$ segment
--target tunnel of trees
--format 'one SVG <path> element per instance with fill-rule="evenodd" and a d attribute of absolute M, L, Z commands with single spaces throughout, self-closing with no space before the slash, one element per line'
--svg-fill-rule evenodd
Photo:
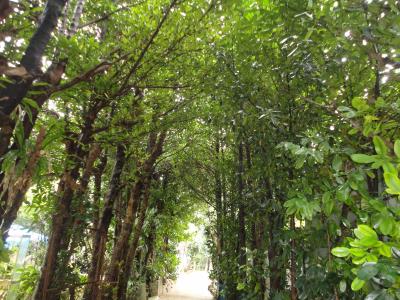
<path fill-rule="evenodd" d="M 207 244 L 212 263 L 210 274 L 220 299 L 389 299 L 400 299 L 400 128 L 400 2 L 392 0 L 82 0 L 0 0 L 0 255 L 2 273 L 18 272 L 17 299 L 133 299 L 138 283 L 172 276 L 177 263 L 176 244 L 186 238 L 185 229 L 194 220 L 206 226 Z M 46 236 L 32 253 L 31 265 L 19 269 L 9 263 L 11 252 L 6 243 L 12 224 L 20 224 Z"/>

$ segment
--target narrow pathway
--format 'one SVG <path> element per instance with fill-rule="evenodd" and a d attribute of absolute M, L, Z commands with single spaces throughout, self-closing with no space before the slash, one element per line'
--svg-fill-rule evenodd
<path fill-rule="evenodd" d="M 210 285 L 210 281 L 208 277 L 208 273 L 204 271 L 195 271 L 183 273 L 179 276 L 176 282 L 172 288 L 164 295 L 160 296 L 160 300 L 213 300 L 212 296 L 208 290 L 208 286 Z"/>

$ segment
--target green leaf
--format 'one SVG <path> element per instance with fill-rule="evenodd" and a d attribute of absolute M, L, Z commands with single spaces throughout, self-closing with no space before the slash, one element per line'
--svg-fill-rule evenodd
<path fill-rule="evenodd" d="M 286 213 L 287 215 L 291 215 L 295 213 L 296 213 L 297 209 L 296 206 L 292 205 L 288 206 L 287 207 Z"/>
<path fill-rule="evenodd" d="M 29 98 L 24 98 L 22 102 L 24 104 L 34 108 L 37 110 L 41 109 L 40 108 L 37 103 L 37 102 Z"/>
<path fill-rule="evenodd" d="M 359 240 L 360 244 L 365 247 L 370 248 L 379 246 L 377 238 L 367 237 L 366 237 Z"/>
<path fill-rule="evenodd" d="M 357 238 L 361 239 L 368 238 L 375 240 L 379 239 L 376 233 L 372 228 L 367 225 L 358 225 L 358 226 L 355 230 L 354 228 L 354 232 Z"/>
<path fill-rule="evenodd" d="M 352 157 L 351 158 L 354 162 L 363 164 L 364 163 L 371 163 L 375 162 L 375 157 L 369 155 L 363 154 L 354 154 L 350 156 Z"/>
<path fill-rule="evenodd" d="M 342 115 L 347 118 L 352 118 L 356 116 L 356 112 L 352 109 L 348 107 L 342 106 L 340 106 L 336 109 L 340 112 L 342 112 Z"/>
<path fill-rule="evenodd" d="M 352 99 L 352 106 L 359 111 L 364 111 L 369 109 L 369 107 L 366 100 L 360 97 L 356 97 Z"/>
<path fill-rule="evenodd" d="M 350 253 L 349 248 L 345 247 L 336 247 L 334 248 L 333 248 L 331 252 L 334 256 L 339 257 L 347 257 Z"/>
<path fill-rule="evenodd" d="M 333 169 L 336 171 L 340 171 L 340 170 L 342 166 L 342 158 L 341 160 L 340 156 L 336 155 L 333 160 L 332 165 Z"/>
<path fill-rule="evenodd" d="M 354 128 L 348 131 L 349 136 L 350 135 L 353 135 L 357 133 L 358 131 L 358 129 L 356 128 Z"/>
<path fill-rule="evenodd" d="M 376 136 L 374 136 L 373 139 L 373 141 L 375 148 L 376 153 L 380 155 L 386 155 L 387 153 L 387 148 L 384 142 L 380 137 Z"/>
<path fill-rule="evenodd" d="M 377 169 L 381 167 L 383 162 L 380 160 L 378 160 L 374 162 L 371 166 L 372 169 Z"/>
<path fill-rule="evenodd" d="M 237 290 L 243 290 L 245 288 L 245 284 L 243 283 L 238 283 L 237 288 Z"/>
<path fill-rule="evenodd" d="M 378 262 L 378 257 L 376 255 L 372 254 L 367 254 L 365 258 L 367 262 Z"/>
<path fill-rule="evenodd" d="M 353 281 L 351 285 L 351 289 L 354 291 L 358 291 L 359 290 L 365 285 L 365 281 L 360 279 L 356 277 Z"/>
<path fill-rule="evenodd" d="M 400 195 L 400 181 L 396 174 L 390 173 L 385 173 L 384 175 L 384 179 L 386 184 L 388 187 L 387 192 L 390 194 Z"/>
<path fill-rule="evenodd" d="M 366 257 L 360 257 L 362 258 L 356 257 L 358 258 L 353 258 L 352 260 L 353 264 L 358 265 L 360 265 L 366 262 L 367 261 Z"/>
<path fill-rule="evenodd" d="M 399 159 L 400 157 L 400 140 L 396 140 L 394 144 L 394 150 L 395 154 Z"/>
<path fill-rule="evenodd" d="M 19 146 L 22 148 L 25 140 L 24 134 L 24 130 L 22 122 L 18 122 L 16 126 L 15 132 L 15 136 L 17 140 Z"/>
<path fill-rule="evenodd" d="M 308 40 L 311 36 L 315 29 L 313 28 L 309 28 L 305 37 L 304 36 L 304 40 Z"/>
<path fill-rule="evenodd" d="M 302 156 L 300 156 L 297 160 L 296 158 L 295 165 L 295 169 L 298 169 L 302 168 L 305 162 L 305 158 Z"/>
<path fill-rule="evenodd" d="M 356 276 L 362 280 L 366 281 L 377 275 L 379 271 L 375 263 L 366 263 L 359 269 Z"/>
<path fill-rule="evenodd" d="M 385 235 L 390 235 L 393 230 L 395 225 L 393 219 L 388 215 L 382 215 L 379 220 L 379 224 L 378 226 L 381 232 Z"/>
<path fill-rule="evenodd" d="M 396 175 L 398 174 L 396 169 L 390 161 L 383 160 L 382 163 L 382 167 L 385 173 L 394 173 L 392 174 Z"/>
<path fill-rule="evenodd" d="M 362 249 L 358 248 L 351 248 L 349 251 L 351 252 L 349 253 L 356 257 L 364 257 L 366 255 L 366 251 Z"/>
<path fill-rule="evenodd" d="M 331 197 L 331 193 L 329 192 L 325 192 L 322 197 L 323 209 L 324 213 L 328 216 L 332 213 L 334 206 L 334 202 L 332 198 Z"/>
<path fill-rule="evenodd" d="M 381 254 L 383 256 L 387 257 L 391 257 L 391 252 L 392 252 L 390 247 L 388 245 L 384 244 L 379 248 L 379 254 Z"/>
<path fill-rule="evenodd" d="M 348 185 L 347 184 L 343 184 L 345 185 L 340 186 L 336 192 L 336 196 L 339 201 L 343 202 L 347 202 L 348 199 L 350 194 L 350 189 Z"/>

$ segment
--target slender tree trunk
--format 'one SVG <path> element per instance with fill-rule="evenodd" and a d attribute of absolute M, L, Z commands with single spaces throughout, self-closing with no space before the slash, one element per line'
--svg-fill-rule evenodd
<path fill-rule="evenodd" d="M 275 294 L 280 292 L 284 290 L 285 280 L 285 274 L 282 261 L 283 259 L 282 255 L 283 255 L 282 247 L 279 243 L 279 233 L 283 227 L 283 217 L 277 212 L 271 212 L 269 215 L 270 226 L 269 227 L 269 245 L 268 256 L 270 272 L 270 280 L 271 284 L 270 291 L 270 296 L 271 300 Z"/>
<path fill-rule="evenodd" d="M 70 217 L 70 209 L 74 192 L 74 191 L 70 184 L 75 184 L 79 176 L 79 167 L 77 166 L 70 171 L 66 170 L 60 182 L 58 192 L 60 196 L 52 222 L 52 228 L 47 250 L 41 275 L 35 293 L 34 300 L 44 300 L 51 299 L 49 296 L 48 290 L 52 284 L 53 278 L 56 271 L 56 264 L 59 251 L 60 253 L 63 237 L 66 232 Z"/>
<path fill-rule="evenodd" d="M 93 235 L 93 244 L 95 243 L 97 228 L 100 220 L 100 207 L 102 188 L 102 182 L 103 184 L 102 178 L 104 171 L 107 165 L 107 155 L 105 150 L 104 152 L 100 159 L 100 163 L 98 167 L 96 168 L 93 180 L 94 180 L 93 204 L 93 209 L 92 222 L 93 230 L 96 230 L 96 231 Z"/>
<path fill-rule="evenodd" d="M 118 145 L 117 148 L 114 167 L 111 178 L 108 191 L 104 201 L 104 206 L 102 214 L 97 227 L 96 228 L 95 236 L 93 245 L 93 249 L 91 265 L 88 277 L 88 282 L 93 282 L 93 284 L 89 284 L 85 289 L 84 295 L 84 299 L 89 300 L 94 300 L 98 298 L 100 289 L 99 288 L 99 284 L 101 277 L 103 268 L 104 258 L 106 248 L 108 230 L 113 216 L 113 208 L 115 200 L 118 196 L 120 188 L 121 176 L 125 162 L 125 151 L 123 145 Z"/>
<path fill-rule="evenodd" d="M 291 296 L 291 300 L 296 300 L 297 298 L 297 292 L 296 283 L 297 271 L 296 250 L 296 241 L 293 237 L 290 243 L 290 245 L 291 252 L 290 253 L 290 284 Z M 290 221 L 290 229 L 292 233 L 296 232 L 295 224 L 295 220 L 294 216 L 291 216 Z"/>
<path fill-rule="evenodd" d="M 52 280 L 55 284 L 55 287 L 59 289 L 56 294 L 51 295 L 51 300 L 55 300 L 60 299 L 62 290 L 67 283 L 67 278 L 66 278 L 68 267 L 71 257 L 74 253 L 79 242 L 84 235 L 84 231 L 86 227 L 86 223 L 84 222 L 85 208 L 84 203 L 88 201 L 85 197 L 88 187 L 89 181 L 93 172 L 94 164 L 101 152 L 101 150 L 98 144 L 93 144 L 88 154 L 82 176 L 80 178 L 78 189 L 75 191 L 74 200 L 71 207 L 71 213 L 68 222 L 68 228 L 62 238 L 60 250 L 63 254 L 57 258 L 56 271 Z"/>
<path fill-rule="evenodd" d="M 125 198 L 120 192 L 119 196 L 117 196 L 114 207 L 114 214 L 115 222 L 113 238 L 113 248 L 115 248 L 116 244 L 122 228 L 124 214 L 122 213 L 126 211 L 127 202 L 130 200 L 130 195 L 127 196 L 125 202 Z"/>
<path fill-rule="evenodd" d="M 148 179 L 149 182 L 146 186 L 143 196 L 137 222 L 134 230 L 132 239 L 129 245 L 129 249 L 124 262 L 123 268 L 123 272 L 119 274 L 118 284 L 117 299 L 122 300 L 126 300 L 127 285 L 132 269 L 133 264 L 143 227 L 149 202 L 150 192 L 150 179 Z"/>
<path fill-rule="evenodd" d="M 149 272 L 148 271 L 148 267 L 149 265 L 152 261 L 154 255 L 156 238 L 156 230 L 157 230 L 156 226 L 154 222 L 152 222 L 150 226 L 150 233 L 148 238 L 146 244 L 148 248 L 143 261 L 143 271 L 144 269 L 143 275 L 146 281 L 146 287 L 150 287 L 151 282 L 155 279 L 151 277 Z M 154 296 L 149 294 L 148 294 L 148 296 Z"/>
<path fill-rule="evenodd" d="M 239 141 L 238 152 L 238 205 L 239 209 L 238 216 L 238 245 L 239 265 L 243 267 L 246 263 L 246 254 L 245 252 L 246 242 L 245 215 L 245 209 L 243 193 L 244 193 L 244 188 L 243 175 L 244 171 L 243 160 L 243 143 Z"/>
<path fill-rule="evenodd" d="M 74 12 L 70 29 L 68 33 L 68 38 L 69 38 L 75 34 L 79 26 L 80 21 L 82 13 L 83 13 L 83 9 L 85 1 L 86 0 L 78 0 L 76 3 L 76 4 Z"/>
<path fill-rule="evenodd" d="M 115 285 L 117 287 L 118 277 L 127 252 L 129 240 L 131 234 L 136 213 L 135 208 L 139 202 L 146 183 L 143 178 L 139 178 L 135 185 L 132 193 L 128 202 L 127 210 L 122 226 L 121 231 L 117 237 L 117 240 L 112 253 L 111 261 L 105 276 L 105 284 L 104 288 L 102 292 L 102 299 L 114 299 L 113 293 Z"/>
<path fill-rule="evenodd" d="M 80 171 L 82 167 L 82 163 L 88 154 L 87 148 L 92 138 L 93 125 L 99 111 L 104 107 L 104 103 L 100 99 L 95 99 L 91 106 L 84 116 L 84 124 L 79 141 L 73 133 L 69 133 L 70 136 L 66 138 L 66 142 L 67 162 L 71 162 L 71 166 L 67 165 L 59 184 L 57 194 L 59 198 L 52 222 L 52 228 L 47 250 L 41 275 L 36 288 L 34 299 L 37 300 L 58 299 L 60 292 L 65 284 L 64 282 L 56 282 L 57 277 L 62 275 L 55 273 L 65 273 L 65 270 L 59 269 L 58 265 L 64 266 L 69 262 L 63 261 L 58 261 L 58 255 L 63 251 L 67 251 L 69 244 L 71 235 L 72 217 L 72 206 L 75 193 L 80 188 L 77 182 L 80 176 Z M 48 292 L 50 286 L 52 293 Z"/>
<path fill-rule="evenodd" d="M 238 267 L 237 272 L 238 274 L 237 283 L 246 283 L 246 275 L 242 268 L 246 265 L 246 229 L 245 225 L 246 220 L 245 216 L 244 181 L 243 177 L 244 173 L 243 150 L 243 143 L 239 137 L 238 148 L 238 159 L 237 182 L 237 194 L 238 217 L 237 238 L 237 247 Z M 234 297 L 239 299 L 241 291 L 235 290 Z"/>
<path fill-rule="evenodd" d="M 223 220 L 222 187 L 221 175 L 219 170 L 220 148 L 220 142 L 217 136 L 215 144 L 215 156 L 217 163 L 215 169 L 215 191 L 216 213 L 216 219 L 217 241 L 216 249 L 217 253 L 217 268 L 222 262 L 222 254 L 224 250 Z M 220 272 L 219 273 L 218 284 L 222 286 L 223 282 Z"/>
<path fill-rule="evenodd" d="M 138 170 L 136 178 L 138 178 L 133 188 L 128 204 L 125 217 L 122 226 L 121 231 L 117 239 L 112 255 L 110 264 L 105 277 L 105 286 L 102 292 L 102 299 L 113 299 L 113 286 L 118 286 L 117 284 L 120 271 L 127 254 L 129 239 L 131 235 L 135 216 L 134 212 L 135 202 L 139 202 L 141 197 L 149 184 L 155 161 L 162 153 L 163 144 L 167 133 L 165 131 L 159 134 L 158 141 L 155 133 L 150 133 L 149 140 L 149 150 L 150 154 L 148 158 L 144 163 L 142 167 Z"/>

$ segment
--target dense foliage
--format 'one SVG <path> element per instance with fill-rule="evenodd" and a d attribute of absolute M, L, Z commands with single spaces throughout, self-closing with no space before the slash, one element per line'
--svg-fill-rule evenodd
<path fill-rule="evenodd" d="M 176 248 L 179 242 L 189 238 L 185 231 L 190 221 L 205 224 L 212 264 L 211 275 L 218 295 L 228 299 L 400 299 L 400 132 L 399 78 L 400 74 L 400 3 L 394 0 L 312 0 L 306 1 L 240 0 L 148 0 L 140 1 L 104 0 L 99 1 L 69 0 L 1 0 L 0 5 L 0 228 L 2 236 L 0 258 L 6 264 L 9 252 L 4 246 L 12 224 L 19 224 L 42 233 L 45 239 L 35 244 L 30 264 L 23 268 L 6 266 L 2 272 L 19 277 L 16 292 L 21 299 L 131 299 L 143 282 L 149 287 L 155 279 L 173 277 L 178 262 Z"/>

